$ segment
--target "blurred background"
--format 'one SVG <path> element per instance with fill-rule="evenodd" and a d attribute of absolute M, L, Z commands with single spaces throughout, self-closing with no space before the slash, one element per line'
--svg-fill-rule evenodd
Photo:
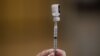
<path fill-rule="evenodd" d="M 56 3 L 60 3 L 61 5 L 61 20 L 59 23 L 59 29 L 58 48 L 65 50 L 68 56 L 100 56 L 100 43 L 99 45 L 100 39 L 100 28 L 100 18 L 100 9 L 99 11 L 100 5 L 99 7 L 100 1 L 98 0 L 58 0 L 60 1 L 56 0 L 0 0 L 0 56 L 36 56 L 37 54 L 43 50 L 53 48 L 53 22 L 51 14 L 51 4 Z"/>
<path fill-rule="evenodd" d="M 52 0 L 0 0 L 0 56 L 35 56 L 40 52 L 46 49 L 54 48 L 53 47 L 53 19 L 51 15 L 51 4 L 55 2 L 59 2 L 55 0 L 54 1 Z M 60 41 L 58 42 L 60 43 Z M 60 44 L 58 45 L 60 46 Z"/>

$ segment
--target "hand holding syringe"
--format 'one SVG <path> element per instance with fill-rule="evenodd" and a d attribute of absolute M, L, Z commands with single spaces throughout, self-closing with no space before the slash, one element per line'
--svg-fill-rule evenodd
<path fill-rule="evenodd" d="M 37 56 L 66 56 L 66 55 L 65 51 L 62 50 L 57 48 L 57 43 L 58 31 L 58 25 L 57 24 L 59 20 L 60 22 L 60 16 L 59 18 L 60 14 L 60 11 L 59 6 L 61 5 L 57 4 L 53 4 L 52 7 L 52 13 L 54 24 L 54 49 L 51 49 L 45 50 L 39 53 Z"/>

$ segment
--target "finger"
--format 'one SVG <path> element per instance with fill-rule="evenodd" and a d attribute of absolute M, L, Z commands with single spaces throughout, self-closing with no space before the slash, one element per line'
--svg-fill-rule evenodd
<path fill-rule="evenodd" d="M 54 56 L 54 52 L 52 52 L 52 53 L 47 56 Z"/>
<path fill-rule="evenodd" d="M 52 53 L 47 56 L 56 56 L 54 55 L 59 56 L 66 56 L 66 55 L 65 51 L 64 51 L 60 49 L 56 49 L 56 52 L 53 51 Z"/>
<path fill-rule="evenodd" d="M 43 51 L 41 54 L 41 56 L 46 56 L 53 52 L 55 50 L 53 49 L 48 49 L 50 50 Z"/>
<path fill-rule="evenodd" d="M 54 51 L 54 49 L 48 49 L 50 50 L 45 50 L 38 54 L 37 56 L 48 56 L 50 53 Z"/>
<path fill-rule="evenodd" d="M 66 55 L 65 51 L 64 51 L 60 49 L 56 49 L 56 55 L 59 56 L 66 56 Z"/>

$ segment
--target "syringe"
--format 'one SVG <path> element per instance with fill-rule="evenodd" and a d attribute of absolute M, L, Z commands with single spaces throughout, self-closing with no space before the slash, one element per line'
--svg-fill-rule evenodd
<path fill-rule="evenodd" d="M 53 35 L 54 39 L 54 46 L 55 56 L 56 56 L 57 43 L 57 38 L 58 40 L 57 36 L 58 38 L 58 21 L 60 21 L 60 16 L 59 18 L 60 14 L 60 8 L 59 10 L 60 5 L 58 4 L 52 4 L 52 13 L 54 24 L 54 37 Z"/>

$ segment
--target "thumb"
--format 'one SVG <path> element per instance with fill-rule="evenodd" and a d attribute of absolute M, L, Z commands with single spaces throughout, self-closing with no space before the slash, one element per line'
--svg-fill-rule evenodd
<path fill-rule="evenodd" d="M 54 56 L 54 52 L 52 52 L 52 53 L 47 56 Z"/>

